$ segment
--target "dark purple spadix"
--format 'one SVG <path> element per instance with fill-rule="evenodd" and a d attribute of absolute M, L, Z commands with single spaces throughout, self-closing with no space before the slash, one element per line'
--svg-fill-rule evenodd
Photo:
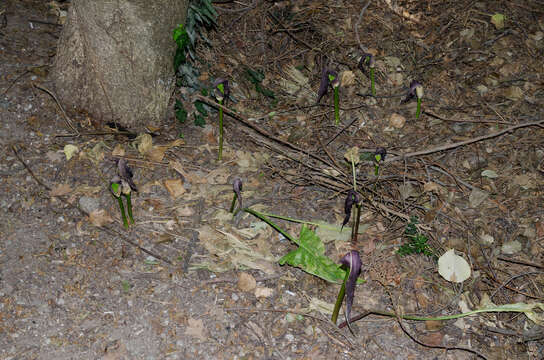
<path fill-rule="evenodd" d="M 345 200 L 345 217 L 343 221 L 341 229 L 348 223 L 351 216 L 352 208 L 354 204 L 358 204 L 361 200 L 359 194 L 353 190 L 351 189 L 350 189 Z"/>
<path fill-rule="evenodd" d="M 361 272 L 362 262 L 358 251 L 352 250 L 342 258 L 340 262 L 343 267 L 349 268 L 349 275 L 345 285 L 346 306 L 345 315 L 347 325 L 351 329 L 349 320 L 353 303 L 354 296 L 356 284 L 358 278 Z"/>
<path fill-rule="evenodd" d="M 318 92 L 318 96 L 317 103 L 319 103 L 322 97 L 327 94 L 328 90 L 328 86 L 331 85 L 332 87 L 336 87 L 339 86 L 339 81 L 337 72 L 327 68 L 323 69 L 322 74 L 319 91 Z M 331 77 L 333 78 L 332 82 L 330 78 Z"/>

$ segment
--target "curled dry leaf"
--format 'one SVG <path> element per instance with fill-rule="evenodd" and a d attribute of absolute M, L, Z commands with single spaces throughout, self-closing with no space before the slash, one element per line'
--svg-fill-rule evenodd
<path fill-rule="evenodd" d="M 344 157 L 351 165 L 352 161 L 354 165 L 356 165 L 360 162 L 359 149 L 357 146 L 355 146 L 351 148 L 344 154 Z"/>

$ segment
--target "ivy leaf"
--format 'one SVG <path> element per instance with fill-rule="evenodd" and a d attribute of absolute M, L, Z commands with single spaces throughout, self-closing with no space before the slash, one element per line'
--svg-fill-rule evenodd
<path fill-rule="evenodd" d="M 346 271 L 325 255 L 325 248 L 323 243 L 319 237 L 310 229 L 303 225 L 299 238 L 294 241 L 299 247 L 282 257 L 279 261 L 280 265 L 288 264 L 300 268 L 306 272 L 319 277 L 329 282 L 341 284 L 345 277 Z"/>

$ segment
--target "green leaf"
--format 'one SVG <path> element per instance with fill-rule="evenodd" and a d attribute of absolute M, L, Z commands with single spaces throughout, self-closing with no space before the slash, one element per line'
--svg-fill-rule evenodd
<path fill-rule="evenodd" d="M 197 126 L 204 127 L 206 123 L 205 119 L 202 115 L 198 114 L 195 113 L 195 117 L 194 124 Z"/>
<path fill-rule="evenodd" d="M 325 255 L 325 248 L 323 243 L 319 237 L 310 229 L 303 225 L 299 238 L 294 241 L 299 247 L 282 257 L 279 261 L 280 265 L 288 264 L 292 266 L 298 267 L 307 272 L 330 282 L 337 283 L 342 283 L 346 272 L 337 264 Z"/>
<path fill-rule="evenodd" d="M 205 110 L 205 105 L 203 102 L 199 101 L 195 101 L 195 107 L 199 113 L 200 112 L 204 117 L 207 117 L 208 115 L 208 113 L 206 109 Z"/>
<path fill-rule="evenodd" d="M 187 117 L 187 111 L 184 109 L 183 104 L 183 103 L 178 100 L 176 100 L 175 109 L 175 114 L 177 119 L 180 123 L 184 123 L 186 121 Z"/>
<path fill-rule="evenodd" d="M 132 286 L 131 285 L 128 281 L 124 280 L 122 282 L 122 288 L 125 293 L 128 293 L 130 290 Z"/>

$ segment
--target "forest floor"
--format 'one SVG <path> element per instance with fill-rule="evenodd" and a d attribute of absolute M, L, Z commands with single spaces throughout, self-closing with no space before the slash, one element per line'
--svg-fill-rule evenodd
<path fill-rule="evenodd" d="M 217 161 L 217 112 L 210 109 L 205 127 L 192 124 L 196 113 L 187 88 L 175 92 L 190 114 L 184 124 L 176 120 L 174 108 L 150 143 L 114 136 L 64 137 L 67 124 L 49 90 L 52 85 L 48 77 L 61 27 L 50 3 L 36 0 L 8 0 L 0 4 L 0 171 L 0 359 L 544 359 L 544 118 L 544 10 L 541 1 L 372 1 L 364 13 L 365 1 L 255 1 L 247 6 L 238 1 L 217 4 L 218 26 L 207 34 L 212 46 L 198 46 L 200 82 L 209 84 L 217 78 L 229 79 L 235 117 L 225 116 L 225 147 L 222 161 Z M 361 232 L 356 248 L 362 256 L 364 282 L 356 287 L 352 315 L 386 310 L 395 316 L 369 315 L 352 323 L 353 333 L 329 322 L 339 287 L 299 268 L 277 262 L 297 246 L 255 217 L 241 211 L 234 219 L 230 213 L 233 179 L 242 178 L 245 206 L 307 222 L 323 242 L 325 255 L 337 263 L 350 248 L 349 230 L 330 230 L 342 224 L 346 192 L 353 186 L 352 170 L 344 155 L 354 147 L 358 147 L 357 188 L 363 197 Z M 107 190 L 119 157 L 127 158 L 140 191 L 132 196 L 135 224 L 125 231 L 117 202 Z M 462 282 L 448 281 L 439 274 L 437 258 L 451 248 L 470 265 L 470 277 Z M 332 90 L 315 104 L 323 68 L 335 70 L 340 78 L 340 124 L 335 124 Z M 532 310 L 525 312 L 485 312 L 450 320 L 413 321 L 401 318 L 408 315 L 430 318 L 518 302 Z M 416 119 L 416 101 L 402 102 L 413 79 L 423 85 L 422 114 Z M 375 97 L 370 92 L 369 70 L 357 67 L 363 51 L 375 56 Z M 415 239 L 429 254 L 399 255 L 398 250 Z M 278 225 L 297 238 L 303 224 L 275 219 Z M 380 146 L 388 150 L 376 177 L 372 154 Z M 418 237 L 408 237 L 405 230 L 417 218 Z M 77 119 L 81 129 L 90 126 L 90 119 Z"/>

